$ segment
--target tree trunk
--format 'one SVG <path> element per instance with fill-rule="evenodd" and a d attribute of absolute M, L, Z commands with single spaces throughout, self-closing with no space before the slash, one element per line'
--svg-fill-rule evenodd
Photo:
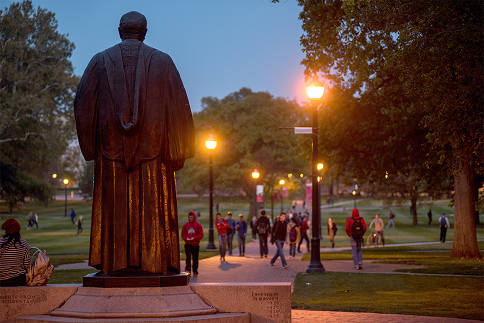
<path fill-rule="evenodd" d="M 411 196 L 411 204 L 413 220 L 413 225 L 417 226 L 418 225 L 417 210 L 417 201 L 418 195 L 412 193 Z"/>
<path fill-rule="evenodd" d="M 451 257 L 466 258 L 481 258 L 477 244 L 475 217 L 474 178 L 474 172 L 470 160 L 472 156 L 470 148 L 465 147 L 458 149 L 454 149 L 454 226 L 453 249 L 452 247 Z"/>

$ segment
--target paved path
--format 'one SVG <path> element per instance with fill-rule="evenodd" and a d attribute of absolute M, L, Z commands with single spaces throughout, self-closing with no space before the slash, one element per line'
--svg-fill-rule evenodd
<path fill-rule="evenodd" d="M 218 255 L 213 257 L 201 260 L 199 268 L 199 276 L 191 278 L 191 282 L 202 283 L 253 282 L 293 282 L 297 272 L 305 272 L 310 261 L 301 261 L 303 253 L 298 253 L 294 259 L 285 258 L 290 266 L 288 269 L 283 269 L 280 259 L 277 260 L 274 267 L 270 266 L 270 260 L 277 248 L 269 243 L 269 257 L 261 259 L 259 253 L 259 241 L 255 240 L 246 244 L 246 250 L 245 257 L 239 257 L 238 249 L 234 249 L 231 256 L 227 254 L 225 262 L 221 262 Z M 305 323 L 310 322 L 315 323 L 324 322 L 331 323 L 354 322 L 391 323 L 396 322 L 415 323 L 420 322 L 441 323 L 453 322 L 460 323 L 476 321 L 448 318 L 419 316 L 388 314 L 342 312 L 323 311 L 292 310 L 292 323 Z M 325 271 L 364 273 L 393 273 L 394 269 L 405 268 L 413 268 L 419 266 L 412 266 L 393 264 L 382 264 L 364 260 L 362 271 L 354 271 L 352 260 L 322 261 Z M 91 269 L 86 263 L 61 265 L 55 270 L 80 269 Z M 289 249 L 285 246 L 285 254 L 287 255 Z M 302 245 L 301 250 L 306 252 L 306 248 Z M 181 262 L 183 270 L 185 261 Z"/>

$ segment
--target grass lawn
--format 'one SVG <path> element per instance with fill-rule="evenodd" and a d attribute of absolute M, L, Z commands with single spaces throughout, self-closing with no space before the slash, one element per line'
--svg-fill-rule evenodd
<path fill-rule="evenodd" d="M 397 271 L 411 273 L 444 274 L 484 276 L 484 259 L 458 259 L 450 257 L 452 247 L 451 243 L 445 244 L 436 243 L 432 244 L 408 246 L 377 248 L 363 248 L 363 260 L 376 260 L 381 263 L 400 264 L 421 265 L 426 268 L 402 269 Z M 326 252 L 320 254 L 324 266 L 324 260 L 352 260 L 352 255 L 351 250 L 348 251 Z M 484 241 L 479 241 L 478 246 L 480 250 L 484 250 Z M 310 254 L 308 253 L 303 256 L 303 260 L 310 261 Z"/>
<path fill-rule="evenodd" d="M 297 274 L 292 299 L 292 307 L 296 308 L 323 311 L 363 312 L 461 318 L 479 320 L 484 320 L 483 306 L 484 302 L 484 278 L 480 277 L 417 276 L 416 275 L 349 273 L 328 272 L 323 274 L 311 274 L 301 273 Z"/>

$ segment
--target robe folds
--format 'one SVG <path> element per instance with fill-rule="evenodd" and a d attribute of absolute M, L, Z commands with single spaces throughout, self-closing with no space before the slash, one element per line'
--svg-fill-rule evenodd
<path fill-rule="evenodd" d="M 180 268 L 175 177 L 175 171 L 181 169 L 185 160 L 194 156 L 194 125 L 187 96 L 177 69 L 168 55 L 144 44 L 140 45 L 134 80 L 127 82 L 119 44 L 93 56 L 85 71 L 77 90 L 74 106 L 79 144 L 85 160 L 95 160 L 94 173 L 94 183 L 89 260 L 89 265 L 99 268 L 105 274 L 132 270 L 163 274 L 179 272 Z M 134 84 L 133 89 L 127 90 L 127 84 Z"/>

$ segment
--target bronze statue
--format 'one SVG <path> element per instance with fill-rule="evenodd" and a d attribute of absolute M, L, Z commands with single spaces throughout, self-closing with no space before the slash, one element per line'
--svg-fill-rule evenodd
<path fill-rule="evenodd" d="M 144 272 L 164 274 L 180 272 L 178 225 L 175 180 L 175 172 L 183 167 L 185 160 L 194 156 L 194 126 L 188 99 L 180 76 L 171 58 L 167 54 L 143 44 L 147 29 L 146 17 L 135 11 L 123 15 L 120 21 L 119 32 L 122 42 L 95 55 L 91 60 L 84 73 L 77 90 L 74 106 L 79 144 L 86 160 L 95 160 L 94 183 L 89 264 L 101 270 L 103 274 L 113 274 L 127 272 Z"/>

